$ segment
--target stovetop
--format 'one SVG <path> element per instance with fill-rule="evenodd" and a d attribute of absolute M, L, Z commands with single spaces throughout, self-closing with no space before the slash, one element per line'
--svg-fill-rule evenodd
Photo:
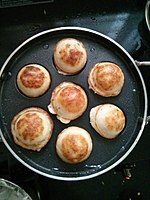
<path fill-rule="evenodd" d="M 69 1 L 56 0 L 49 3 L 44 3 L 40 4 L 5 8 L 0 8 L 0 66 L 2 66 L 4 62 L 12 51 L 25 40 L 35 34 L 48 29 L 65 26 L 76 26 L 88 28 L 98 31 L 112 38 L 124 47 L 135 60 L 142 61 L 146 61 L 150 60 L 150 44 L 149 33 L 146 28 L 144 16 L 144 8 L 147 1 L 135 0 L 130 1 L 128 0 L 122 1 L 118 0 L 110 1 L 103 0 L 99 1 L 95 0 L 89 1 L 82 0 L 82 1 L 77 0 Z M 150 124 L 147 124 L 140 140 L 134 149 L 126 159 L 118 166 L 105 174 L 89 180 L 78 182 L 68 182 L 52 180 L 41 176 L 31 171 L 18 162 L 8 151 L 2 142 L 0 142 L 0 177 L 2 177 L 14 181 L 26 189 L 33 197 L 33 199 L 44 199 L 48 195 L 49 199 L 62 199 L 100 199 L 105 200 L 130 199 L 150 199 L 149 185 L 150 181 L 149 163 L 150 155 L 149 146 L 150 136 L 149 132 L 150 128 Z M 146 86 L 149 100 L 150 98 L 150 94 L 149 85 L 150 75 L 148 67 L 141 67 L 140 70 L 143 76 Z M 148 115 L 150 115 L 150 108 L 148 111 Z"/>

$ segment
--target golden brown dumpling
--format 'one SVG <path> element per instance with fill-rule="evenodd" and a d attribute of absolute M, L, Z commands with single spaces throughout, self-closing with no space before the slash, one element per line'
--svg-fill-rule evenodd
<path fill-rule="evenodd" d="M 66 75 L 76 74 L 77 73 L 83 69 L 87 61 L 87 52 L 82 42 L 76 39 L 72 38 L 65 38 L 59 41 L 58 41 L 54 49 L 54 63 L 56 67 L 58 70 L 58 72 L 63 74 Z"/>
<path fill-rule="evenodd" d="M 85 160 L 90 156 L 92 149 L 92 140 L 90 134 L 84 129 L 79 127 L 73 126 L 72 126 L 63 130 L 58 136 L 56 144 L 56 149 L 57 153 L 61 159 L 65 162 L 72 164 L 80 163 L 81 162 Z"/>
<path fill-rule="evenodd" d="M 45 93 L 48 89 L 51 83 L 51 79 L 50 74 L 44 67 L 38 64 L 30 64 L 25 66 L 24 66 L 19 72 L 17 76 L 17 83 L 18 87 L 22 93 L 26 95 L 27 96 L 32 97 L 36 97 L 40 96 Z"/>
<path fill-rule="evenodd" d="M 40 108 L 35 107 L 31 107 L 23 110 L 14 116 L 14 117 L 11 123 L 11 130 L 14 140 L 15 143 L 22 147 L 26 149 L 34 150 L 35 151 L 39 151 L 47 144 L 51 137 L 53 129 L 53 122 L 49 114 L 44 110 Z"/>
<path fill-rule="evenodd" d="M 95 107 L 91 109 L 90 114 L 90 122 L 93 128 L 102 136 L 109 139 L 113 139 L 114 138 L 121 133 L 125 126 L 125 116 L 122 110 L 118 107 L 112 104 L 104 104 Z"/>
<path fill-rule="evenodd" d="M 103 63 L 98 63 L 90 70 L 88 78 L 89 88 L 93 90 L 96 93 L 100 95 L 105 97 L 116 96 L 120 93 L 124 83 L 124 75 L 120 67 L 113 63 L 107 62 L 101 62 Z"/>
<path fill-rule="evenodd" d="M 66 124 L 82 115 L 85 111 L 87 107 L 87 96 L 85 92 L 80 86 L 75 84 L 71 82 L 63 82 L 55 88 L 52 94 L 50 106 L 49 104 L 48 108 L 49 110 L 52 114 L 56 114 L 58 119 L 63 123 L 67 123 Z"/>

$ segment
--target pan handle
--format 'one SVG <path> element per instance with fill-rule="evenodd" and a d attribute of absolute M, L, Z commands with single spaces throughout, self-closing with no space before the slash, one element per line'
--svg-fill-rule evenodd
<path fill-rule="evenodd" d="M 142 67 L 140 66 L 145 67 L 150 67 L 150 61 L 139 61 L 135 60 L 135 64 L 139 67 Z M 150 116 L 147 116 L 146 123 L 146 125 L 150 123 Z"/>
<path fill-rule="evenodd" d="M 150 66 L 150 61 L 139 61 L 135 60 L 135 62 L 138 67 L 145 66 Z"/>
<path fill-rule="evenodd" d="M 147 116 L 146 123 L 146 125 L 150 123 L 150 116 Z"/>

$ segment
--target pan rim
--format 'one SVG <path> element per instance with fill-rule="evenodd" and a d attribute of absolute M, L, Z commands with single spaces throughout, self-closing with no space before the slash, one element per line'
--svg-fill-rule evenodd
<path fill-rule="evenodd" d="M 147 1 L 146 5 L 145 6 L 145 18 L 147 27 L 150 32 L 150 16 L 149 18 L 150 12 L 150 1 Z"/>
<path fill-rule="evenodd" d="M 36 169 L 28 164 L 15 153 L 11 148 L 5 139 L 0 128 L 0 135 L 2 139 L 2 140 L 7 148 L 15 158 L 25 166 L 35 172 L 46 177 L 58 180 L 69 181 L 76 181 L 89 179 L 103 174 L 112 169 L 124 160 L 130 153 L 134 148 L 139 140 L 143 132 L 144 128 L 146 124 L 147 114 L 148 104 L 147 93 L 145 83 L 141 73 L 134 60 L 131 56 L 121 45 L 111 38 L 97 31 L 87 28 L 72 26 L 69 26 L 65 27 L 60 27 L 46 30 L 38 33 L 34 35 L 27 39 L 16 48 L 8 57 L 4 63 L 0 71 L 0 77 L 1 77 L 4 70 L 11 58 L 25 45 L 36 38 L 38 38 L 40 36 L 53 32 L 71 30 L 78 30 L 80 31 L 92 33 L 102 37 L 109 41 L 118 47 L 123 53 L 127 55 L 136 69 L 140 78 L 142 84 L 144 97 L 144 112 L 143 121 L 141 125 L 141 129 L 140 129 L 138 134 L 135 140 L 131 146 L 127 151 L 121 158 L 111 165 L 102 171 L 80 177 L 64 177 L 53 175 L 48 174 L 37 169 Z"/>

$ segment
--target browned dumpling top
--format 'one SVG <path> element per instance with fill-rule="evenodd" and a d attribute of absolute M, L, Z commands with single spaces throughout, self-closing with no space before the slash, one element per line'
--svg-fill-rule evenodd
<path fill-rule="evenodd" d="M 103 63 L 98 63 L 94 65 L 94 67 L 90 70 L 88 78 L 89 88 L 93 90 L 96 93 L 100 95 L 105 97 L 116 96 L 120 93 L 124 83 L 124 75 L 120 67 L 117 65 L 113 63 L 107 62 L 101 62 Z"/>
<path fill-rule="evenodd" d="M 72 126 L 63 130 L 58 136 L 56 144 L 56 149 L 57 153 L 61 159 L 65 162 L 72 164 L 80 163 L 81 162 L 85 160 L 90 156 L 92 149 L 92 140 L 90 134 L 84 129 L 76 126 Z"/>
<path fill-rule="evenodd" d="M 61 73 L 65 75 L 69 75 L 78 73 L 79 72 L 84 68 L 87 61 L 87 52 L 82 42 L 76 39 L 72 38 L 65 38 L 59 41 L 58 41 L 54 49 L 54 63 L 59 73 Z"/>
<path fill-rule="evenodd" d="M 107 104 L 98 105 L 98 106 L 92 108 L 90 112 L 90 122 L 93 128 L 102 136 L 109 139 L 112 139 L 119 135 L 121 133 L 125 126 L 126 121 L 125 116 L 123 112 L 118 106 L 111 104 L 107 103 Z"/>
<path fill-rule="evenodd" d="M 44 67 L 38 64 L 29 64 L 25 66 L 24 66 L 19 72 L 17 76 L 17 83 L 18 87 L 22 93 L 26 95 L 27 96 L 32 97 L 36 97 L 40 96 L 46 92 L 49 88 L 51 83 L 51 79 L 50 74 Z"/>
<path fill-rule="evenodd" d="M 62 122 L 65 123 L 69 123 L 70 121 L 75 119 L 82 115 L 85 111 L 87 107 L 87 102 L 88 102 L 86 93 L 85 92 L 80 86 L 71 82 L 63 82 L 55 88 L 52 94 L 51 99 L 50 105 L 48 107 L 49 111 L 53 114 L 56 114 L 58 119 Z"/>
<path fill-rule="evenodd" d="M 40 151 L 47 143 L 50 139 L 52 134 L 53 128 L 53 122 L 49 114 L 44 110 L 40 108 L 34 107 L 29 107 L 31 108 L 27 108 L 21 111 L 15 115 L 11 123 L 11 130 L 14 140 L 15 143 L 24 148 L 36 151 Z"/>

